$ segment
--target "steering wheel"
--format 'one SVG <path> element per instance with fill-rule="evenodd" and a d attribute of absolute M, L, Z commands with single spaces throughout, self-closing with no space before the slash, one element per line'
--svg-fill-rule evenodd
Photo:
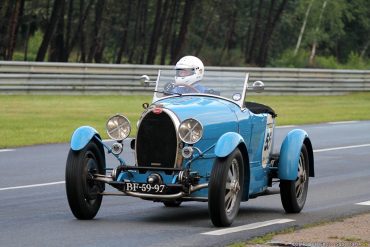
<path fill-rule="evenodd" d="M 184 83 L 176 83 L 172 86 L 175 88 L 177 87 L 182 88 L 186 88 L 186 93 L 200 93 L 200 91 L 196 89 L 196 88 L 188 84 Z"/>

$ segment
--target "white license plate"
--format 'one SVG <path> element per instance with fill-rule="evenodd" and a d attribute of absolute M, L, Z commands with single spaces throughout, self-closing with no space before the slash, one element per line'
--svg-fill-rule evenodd
<path fill-rule="evenodd" d="M 155 184 L 155 185 L 144 183 L 138 183 L 130 182 L 126 182 L 125 185 L 125 189 L 126 191 L 143 193 L 162 194 L 166 192 L 166 187 L 165 185 L 161 185 Z"/>

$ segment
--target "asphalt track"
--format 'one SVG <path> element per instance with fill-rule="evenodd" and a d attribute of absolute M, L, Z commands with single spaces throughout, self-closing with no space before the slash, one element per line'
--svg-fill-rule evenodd
<path fill-rule="evenodd" d="M 224 246 L 231 243 L 241 241 L 273 231 L 280 230 L 288 227 L 320 222 L 370 211 L 370 121 L 361 121 L 298 126 L 307 131 L 312 140 L 315 152 L 315 165 L 316 177 L 310 180 L 308 198 L 304 209 L 299 215 L 285 214 L 278 195 L 265 196 L 242 203 L 239 215 L 231 228 L 220 229 L 213 227 L 208 215 L 207 203 L 195 202 L 184 203 L 178 208 L 165 208 L 162 204 L 129 197 L 104 197 L 102 206 L 96 218 L 90 221 L 80 221 L 75 219 L 69 209 L 65 193 L 64 176 L 65 162 L 69 148 L 68 144 L 43 145 L 5 150 L 0 150 L 0 246 L 208 246 Z M 284 135 L 295 126 L 288 126 L 276 129 L 275 149 L 279 147 Z"/>

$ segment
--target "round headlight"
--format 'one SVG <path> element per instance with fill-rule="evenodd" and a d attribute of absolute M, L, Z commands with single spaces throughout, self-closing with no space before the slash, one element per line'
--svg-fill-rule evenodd
<path fill-rule="evenodd" d="M 201 124 L 196 120 L 191 118 L 185 120 L 180 124 L 179 129 L 179 136 L 182 141 L 188 144 L 193 144 L 197 142 L 202 138 L 203 132 L 203 128 Z"/>
<path fill-rule="evenodd" d="M 130 133 L 131 129 L 130 123 L 128 119 L 125 117 L 121 115 L 114 115 L 116 116 L 112 116 L 107 122 L 106 125 L 107 133 L 109 137 L 115 140 L 122 140 L 128 137 Z"/>

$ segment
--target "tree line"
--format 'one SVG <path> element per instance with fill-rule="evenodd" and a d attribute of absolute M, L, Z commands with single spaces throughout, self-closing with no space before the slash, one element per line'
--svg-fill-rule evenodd
<path fill-rule="evenodd" d="M 355 56 L 367 61 L 369 57 L 370 31 L 370 6 L 366 0 L 232 0 L 225 1 L 219 0 L 101 0 L 0 0 L 0 60 L 13 60 L 63 62 L 113 63 L 154 64 L 173 64 L 183 55 L 191 54 L 202 58 L 207 65 L 250 66 L 272 66 L 285 58 L 287 63 L 303 56 L 307 63 L 302 66 L 315 66 L 317 56 L 329 57 L 339 62 L 345 62 L 351 57 Z"/>

